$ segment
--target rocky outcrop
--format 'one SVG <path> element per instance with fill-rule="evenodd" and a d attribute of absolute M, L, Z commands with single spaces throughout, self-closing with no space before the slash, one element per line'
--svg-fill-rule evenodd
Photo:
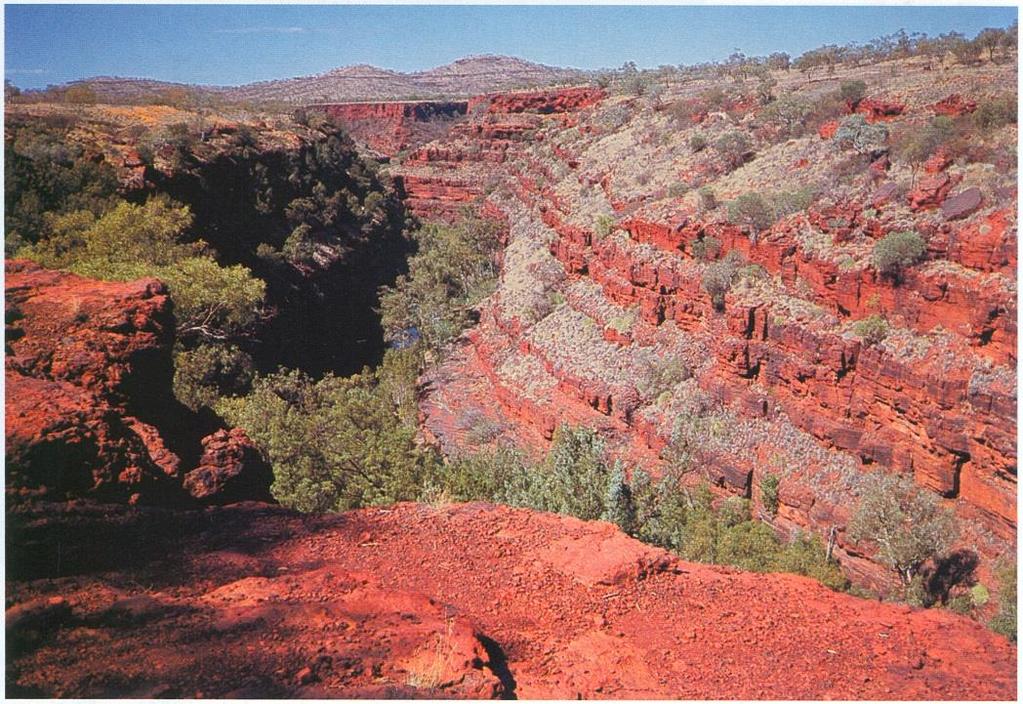
<path fill-rule="evenodd" d="M 126 282 L 103 282 L 43 269 L 28 261 L 10 260 L 5 266 L 7 341 L 5 366 L 7 490 L 18 493 L 54 496 L 92 496 L 119 501 L 179 502 L 187 498 L 182 489 L 183 470 L 195 462 L 201 435 L 211 429 L 174 399 L 171 387 L 174 321 L 171 303 L 164 284 L 154 279 Z M 185 480 L 195 498 L 208 502 L 268 498 L 269 473 L 240 431 L 220 432 L 202 441 L 205 449 L 199 466 Z"/>
<path fill-rule="evenodd" d="M 803 576 L 749 573 L 680 561 L 631 539 L 609 524 L 478 503 L 442 506 L 407 504 L 319 517 L 245 504 L 174 515 L 144 507 L 131 512 L 132 530 L 119 530 L 109 542 L 92 539 L 109 525 L 129 518 L 124 511 L 22 507 L 13 522 L 27 543 L 65 525 L 65 552 L 86 555 L 90 570 L 56 581 L 38 573 L 7 581 L 9 642 L 26 643 L 9 656 L 7 692 L 25 696 L 64 697 L 342 698 L 461 697 L 688 699 L 1014 699 L 1016 647 L 978 624 L 944 610 L 921 610 L 838 594 Z M 148 551 L 134 550 L 133 535 L 149 535 Z"/>
<path fill-rule="evenodd" d="M 45 270 L 27 261 L 11 260 L 6 265 L 7 356 L 5 361 L 8 488 L 72 494 L 94 493 L 137 498 L 140 492 L 158 492 L 180 478 L 180 459 L 167 449 L 155 427 L 139 419 L 156 410 L 160 394 L 150 386 L 154 380 L 166 380 L 169 394 L 170 346 L 173 334 L 173 315 L 165 287 L 155 279 L 124 283 L 90 281 L 68 274 Z"/>
<path fill-rule="evenodd" d="M 888 120 L 900 115 L 905 111 L 905 104 L 885 99 L 867 97 L 860 101 L 856 107 L 856 112 L 860 113 L 865 115 L 868 122 L 875 122 Z"/>
<path fill-rule="evenodd" d="M 942 115 L 952 117 L 958 117 L 962 115 L 974 112 L 977 107 L 976 101 L 964 99 L 960 94 L 952 94 L 932 105 L 931 108 L 936 115 Z"/>
<path fill-rule="evenodd" d="M 309 110 L 322 111 L 336 119 L 356 141 L 383 155 L 392 156 L 400 151 L 411 148 L 443 136 L 457 120 L 465 116 L 468 105 L 466 101 L 420 101 L 406 102 L 321 104 L 310 106 Z"/>
<path fill-rule="evenodd" d="M 268 489 L 273 480 L 272 470 L 243 429 L 234 428 L 229 431 L 221 429 L 202 439 L 203 451 L 198 466 L 184 475 L 184 488 L 196 499 L 220 504 L 246 500 L 265 501 L 270 500 Z"/>
<path fill-rule="evenodd" d="M 478 96 L 470 99 L 468 106 L 470 112 L 484 108 L 490 114 L 525 113 L 550 114 L 569 112 L 596 105 L 607 96 L 603 89 L 584 86 L 582 87 L 499 93 Z"/>

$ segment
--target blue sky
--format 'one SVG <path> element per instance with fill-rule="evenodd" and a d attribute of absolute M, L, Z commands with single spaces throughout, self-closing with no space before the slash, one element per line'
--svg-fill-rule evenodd
<path fill-rule="evenodd" d="M 506 6 L 221 6 L 6 5 L 5 10 L 5 76 L 24 89 L 96 75 L 136 76 L 183 82 L 229 85 L 322 72 L 340 66 L 362 62 L 402 71 L 430 68 L 473 53 L 507 54 L 547 64 L 585 68 L 615 67 L 629 60 L 645 67 L 723 59 L 737 47 L 750 56 L 785 50 L 794 56 L 820 44 L 862 41 L 903 28 L 933 35 L 953 30 L 972 36 L 986 26 L 1009 26 L 1017 17 L 1016 7 L 806 7 Z"/>

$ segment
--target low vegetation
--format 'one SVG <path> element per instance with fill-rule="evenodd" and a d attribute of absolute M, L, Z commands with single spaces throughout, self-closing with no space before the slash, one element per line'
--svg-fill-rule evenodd
<path fill-rule="evenodd" d="M 884 317 L 878 314 L 877 313 L 855 322 L 852 327 L 852 332 L 863 340 L 863 343 L 868 346 L 875 346 L 879 344 L 886 338 L 889 333 L 890 329 L 888 322 Z"/>
<path fill-rule="evenodd" d="M 879 273 L 897 281 L 906 269 L 921 260 L 926 252 L 926 243 L 920 235 L 912 231 L 898 231 L 889 234 L 877 241 L 872 252 L 872 262 Z"/>

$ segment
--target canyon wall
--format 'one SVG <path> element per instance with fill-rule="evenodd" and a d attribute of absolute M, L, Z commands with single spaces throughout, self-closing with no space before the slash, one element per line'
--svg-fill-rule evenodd
<path fill-rule="evenodd" d="M 874 470 L 906 474 L 954 507 L 964 530 L 959 542 L 991 561 L 1013 550 L 1016 521 L 1016 395 L 1015 192 L 1001 191 L 963 209 L 958 205 L 977 197 L 951 185 L 964 177 L 950 161 L 927 165 L 931 175 L 901 197 L 885 171 L 850 200 L 819 202 L 757 234 L 661 192 L 615 193 L 625 164 L 601 161 L 595 145 L 617 138 L 600 124 L 603 116 L 629 101 L 601 101 L 604 94 L 547 91 L 470 100 L 471 118 L 442 139 L 413 151 L 397 169 L 411 208 L 419 217 L 449 219 L 473 201 L 508 228 L 501 283 L 482 309 L 480 322 L 429 378 L 423 407 L 426 431 L 450 453 L 471 449 L 480 433 L 542 450 L 559 422 L 600 428 L 636 466 L 657 467 L 680 414 L 708 415 L 711 421 L 697 439 L 703 474 L 722 490 L 751 498 L 760 514 L 782 532 L 809 530 L 833 537 L 846 571 L 858 581 L 881 588 L 891 579 L 845 532 L 856 497 Z M 869 247 L 909 216 L 928 241 L 927 261 L 894 280 L 867 266 L 850 266 L 820 252 L 820 238 Z M 719 311 L 701 283 L 710 263 L 696 254 L 704 240 L 741 254 L 750 273 L 729 290 Z M 893 331 L 881 344 L 869 344 L 852 332 L 853 323 L 874 314 L 886 318 Z M 777 516 L 761 506 L 760 482 L 769 474 L 781 477 Z M 686 367 L 685 380 L 656 389 L 652 378 L 671 359 Z M 900 109 L 871 111 L 870 120 L 915 119 L 913 114 L 937 108 L 899 104 Z M 828 147 L 826 138 L 814 135 L 799 142 L 806 154 Z M 608 233 L 594 225 L 602 212 L 616 226 Z"/>
<path fill-rule="evenodd" d="M 321 111 L 333 118 L 357 141 L 382 155 L 389 156 L 442 136 L 452 123 L 465 116 L 469 105 L 466 101 L 420 101 L 416 102 L 399 102 L 320 104 L 309 106 L 308 110 Z"/>

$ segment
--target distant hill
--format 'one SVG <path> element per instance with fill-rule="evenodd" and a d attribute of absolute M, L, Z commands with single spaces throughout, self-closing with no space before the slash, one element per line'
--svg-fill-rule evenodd
<path fill-rule="evenodd" d="M 235 87 L 197 86 L 139 78 L 97 77 L 74 82 L 88 85 L 102 101 L 140 102 L 152 96 L 176 89 L 196 89 L 232 100 L 265 101 L 280 101 L 298 104 L 408 98 L 435 98 L 472 95 L 508 89 L 585 81 L 591 74 L 582 70 L 548 66 L 511 57 L 491 55 L 481 55 L 468 57 L 425 71 L 402 73 L 363 64 L 338 68 L 318 75 L 257 82 Z"/>
<path fill-rule="evenodd" d="M 580 70 L 552 67 L 506 56 L 483 55 L 463 58 L 450 64 L 419 72 L 403 73 L 362 65 L 341 68 L 319 75 L 255 83 L 224 91 L 228 98 L 254 100 L 276 100 L 299 103 L 320 102 L 339 102 L 365 99 L 434 98 L 450 96 L 465 96 L 518 87 L 546 85 L 584 80 L 588 74 Z"/>

